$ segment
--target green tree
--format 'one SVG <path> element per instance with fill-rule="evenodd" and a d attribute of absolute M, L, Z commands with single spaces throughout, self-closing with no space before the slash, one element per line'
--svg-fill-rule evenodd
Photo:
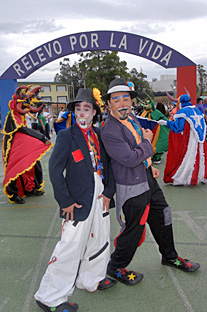
<path fill-rule="evenodd" d="M 74 62 L 74 63 L 71 67 L 69 58 L 64 58 L 62 63 L 61 61 L 60 64 L 60 73 L 57 73 L 54 78 L 54 81 L 57 82 L 68 82 L 68 84 L 73 85 L 74 90 L 75 94 L 77 94 L 77 90 L 81 87 L 83 86 L 84 73 L 84 69 L 83 65 L 77 62 Z"/>
<path fill-rule="evenodd" d="M 105 51 L 94 51 L 90 52 L 84 53 L 79 53 L 80 57 L 79 61 L 74 63 L 71 67 L 69 58 L 64 58 L 63 62 L 60 62 L 60 73 L 55 75 L 54 81 L 71 82 L 74 86 L 75 94 L 77 91 L 80 87 L 86 87 L 91 88 L 96 87 L 100 90 L 102 94 L 106 93 L 109 84 L 116 76 L 125 77 L 127 80 L 130 75 L 129 75 L 126 61 L 121 61 L 116 51 L 111 52 Z"/>
<path fill-rule="evenodd" d="M 77 94 L 77 92 L 80 87 L 97 88 L 101 91 L 101 94 L 105 94 L 111 81 L 117 77 L 122 77 L 133 82 L 135 85 L 135 89 L 138 93 L 140 98 L 144 99 L 146 96 L 145 92 L 153 98 L 153 92 L 146 80 L 147 76 L 142 71 L 142 69 L 139 73 L 135 67 L 129 72 L 126 61 L 121 61 L 117 51 L 108 52 L 110 51 L 92 51 L 85 53 L 79 53 L 80 58 L 77 63 L 76 61 L 71 67 L 69 58 L 64 58 L 63 62 L 60 62 L 60 73 L 55 75 L 54 80 L 58 82 L 67 82 L 73 85 L 75 94 Z"/>
<path fill-rule="evenodd" d="M 138 93 L 139 98 L 144 99 L 147 97 L 146 93 L 151 97 L 153 98 L 154 96 L 153 91 L 146 79 L 148 77 L 142 72 L 142 68 L 140 72 L 138 72 L 136 68 L 133 68 L 130 72 L 131 79 L 135 86 L 135 89 Z"/>
<path fill-rule="evenodd" d="M 204 91 L 206 91 L 207 87 L 207 74 L 206 70 L 205 70 L 203 65 L 199 64 L 197 66 L 198 82 L 198 91 L 200 94 L 200 96 L 203 95 Z"/>

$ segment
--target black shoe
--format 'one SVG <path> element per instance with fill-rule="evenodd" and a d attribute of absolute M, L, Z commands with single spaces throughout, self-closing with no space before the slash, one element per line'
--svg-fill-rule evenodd
<path fill-rule="evenodd" d="M 156 164 L 160 164 L 161 162 L 161 160 L 154 160 L 153 163 Z"/>
<path fill-rule="evenodd" d="M 124 268 L 114 270 L 108 267 L 107 270 L 107 274 L 112 277 L 116 279 L 118 281 L 127 285 L 131 286 L 136 284 L 140 282 L 143 278 L 143 274 L 132 271 L 129 271 Z"/>
<path fill-rule="evenodd" d="M 28 197 L 35 196 L 41 196 L 45 193 L 43 191 L 39 191 L 35 189 L 31 190 L 33 191 L 25 191 L 25 195 Z"/>
<path fill-rule="evenodd" d="M 34 195 L 36 196 L 40 196 L 44 195 L 44 192 L 42 191 L 34 190 Z"/>
<path fill-rule="evenodd" d="M 78 307 L 78 304 L 74 303 L 71 303 L 65 302 L 60 305 L 56 307 L 49 307 L 40 302 L 41 301 L 36 300 L 37 303 L 40 308 L 47 312 L 51 312 L 53 311 L 58 312 L 62 312 L 66 311 L 69 312 L 73 312 L 77 311 Z"/>
<path fill-rule="evenodd" d="M 25 203 L 24 199 L 18 196 L 16 196 L 15 200 L 14 200 L 16 204 L 24 204 Z"/>
<path fill-rule="evenodd" d="M 186 272 L 192 272 L 196 270 L 200 267 L 200 264 L 187 259 L 183 259 L 180 257 L 175 258 L 177 259 L 171 260 L 166 258 L 162 256 L 162 261 L 160 262 L 164 265 L 171 266 Z"/>
<path fill-rule="evenodd" d="M 101 281 L 100 281 L 97 289 L 100 290 L 104 290 L 114 286 L 119 282 L 110 278 L 106 278 L 104 279 Z"/>

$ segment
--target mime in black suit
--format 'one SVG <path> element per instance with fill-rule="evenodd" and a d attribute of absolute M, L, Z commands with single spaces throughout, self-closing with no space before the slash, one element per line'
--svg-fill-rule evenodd
<path fill-rule="evenodd" d="M 112 279 L 106 278 L 107 265 L 110 258 L 110 225 L 109 208 L 114 206 L 113 196 L 115 192 L 115 186 L 114 179 L 109 159 L 102 144 L 100 136 L 100 129 L 91 125 L 95 117 L 101 113 L 99 107 L 91 89 L 79 89 L 76 99 L 68 105 L 70 110 L 75 111 L 76 117 L 76 123 L 69 128 L 59 131 L 57 137 L 53 152 L 49 161 L 49 172 L 55 198 L 59 205 L 60 209 L 60 217 L 63 218 L 61 239 L 57 244 L 52 255 L 46 272 L 42 279 L 39 289 L 35 295 L 35 298 L 39 306 L 44 309 L 48 307 L 56 307 L 62 304 L 72 305 L 66 302 L 73 292 L 75 287 L 92 292 L 97 289 L 104 289 L 115 285 L 116 281 Z M 96 153 L 91 147 L 90 137 L 94 141 Z M 68 311 L 77 311 L 77 304 L 73 305 Z M 98 154 L 97 158 L 94 154 Z"/>

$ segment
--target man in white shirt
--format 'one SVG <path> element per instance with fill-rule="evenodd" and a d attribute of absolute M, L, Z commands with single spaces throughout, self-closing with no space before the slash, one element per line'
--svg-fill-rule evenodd
<path fill-rule="evenodd" d="M 65 112 L 63 107 L 62 109 L 61 107 L 61 111 L 59 112 L 58 119 L 60 119 Z"/>
<path fill-rule="evenodd" d="M 49 114 L 49 108 L 43 108 L 43 115 L 45 118 L 46 124 L 45 129 L 45 133 L 47 138 L 50 139 L 50 134 L 49 136 L 50 130 L 49 120 L 53 117 Z"/>

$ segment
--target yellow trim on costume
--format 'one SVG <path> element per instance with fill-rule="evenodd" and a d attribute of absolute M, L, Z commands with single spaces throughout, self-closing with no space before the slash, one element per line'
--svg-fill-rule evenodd
<path fill-rule="evenodd" d="M 19 126 L 19 124 L 17 124 L 14 114 L 14 110 L 13 109 L 11 110 L 10 108 L 11 114 L 12 116 L 16 127 L 18 128 L 22 126 L 27 126 L 25 124 L 26 120 L 26 116 L 24 115 L 19 114 L 21 118 L 22 122 Z M 9 109 L 10 107 L 10 102 L 12 101 L 9 101 Z"/>
<path fill-rule="evenodd" d="M 22 125 L 22 123 L 20 127 L 19 125 L 17 128 L 10 132 L 6 132 L 3 130 L 0 132 L 4 135 L 10 135 L 14 133 L 20 128 L 22 127 Z M 23 125 L 23 126 L 27 126 L 25 125 Z"/>
<path fill-rule="evenodd" d="M 10 104 L 12 100 L 10 100 L 8 106 L 9 107 L 12 118 L 16 127 L 17 128 L 10 132 L 6 132 L 5 128 L 6 128 L 7 123 L 9 115 L 9 113 L 7 114 L 4 125 L 3 130 L 0 132 L 4 135 L 2 144 L 3 162 L 4 170 L 4 174 L 5 176 L 6 169 L 8 162 L 7 163 L 9 153 L 11 148 L 11 141 L 13 138 L 13 136 L 18 130 L 20 128 L 23 126 L 27 126 L 25 114 L 24 116 L 20 115 L 22 122 L 19 126 L 19 124 L 17 124 L 16 119 L 14 115 L 14 111 L 15 110 L 11 109 Z M 6 149 L 4 149 L 6 136 L 10 136 L 8 137 Z"/>
<path fill-rule="evenodd" d="M 40 188 L 36 190 L 38 191 L 41 191 L 44 193 L 46 192 L 42 191 L 42 189 L 44 186 L 45 182 L 44 179 L 40 185 Z"/>
<path fill-rule="evenodd" d="M 36 120 L 38 119 L 29 112 L 27 114 L 35 120 Z"/>
<path fill-rule="evenodd" d="M 150 111 L 147 111 L 146 110 L 142 112 L 142 114 L 140 115 L 140 117 L 146 117 L 147 116 L 148 119 L 151 119 L 151 114 Z M 148 114 L 149 114 L 149 115 Z M 147 115 L 148 115 L 148 116 Z"/>
<path fill-rule="evenodd" d="M 2 130 L 1 133 L 4 134 L 4 128 L 6 127 L 7 121 L 9 114 L 9 112 L 6 116 L 5 122 Z"/>
<path fill-rule="evenodd" d="M 26 122 L 26 118 L 25 115 L 23 116 L 19 114 L 21 118 L 22 122 L 21 124 L 17 124 L 16 119 L 14 115 L 14 110 L 12 109 L 10 109 L 10 102 L 12 101 L 9 101 L 9 106 L 10 112 L 12 116 L 14 123 L 16 127 L 16 129 L 14 129 L 14 130 L 10 132 L 6 132 L 5 129 L 7 122 L 7 121 L 9 114 L 6 116 L 6 118 L 3 129 L 1 132 L 1 133 L 5 135 L 9 135 L 15 133 L 20 127 L 25 126 L 23 127 L 27 126 Z"/>
<path fill-rule="evenodd" d="M 10 100 L 8 105 L 9 107 L 12 118 L 16 127 L 13 131 L 9 132 L 6 132 L 5 127 L 6 129 L 7 122 L 8 116 L 9 118 L 9 113 L 7 114 L 4 125 L 3 129 L 1 132 L 4 136 L 3 135 L 2 149 L 3 157 L 4 175 L 5 175 L 7 164 L 8 166 L 8 157 L 11 147 L 11 142 L 13 138 L 15 133 L 23 126 L 23 127 L 27 126 L 26 116 L 24 115 L 20 115 L 22 122 L 21 124 L 18 124 L 14 115 L 14 110 L 10 108 L 10 102 L 15 100 Z M 6 149 L 4 149 L 6 136 L 10 136 L 8 137 Z"/>
<path fill-rule="evenodd" d="M 13 138 L 12 134 L 10 134 L 9 137 L 10 137 L 7 142 L 7 147 L 5 151 L 4 148 L 4 142 L 6 137 L 4 135 L 3 140 L 2 146 L 3 158 L 4 173 L 5 175 L 5 173 L 8 162 L 7 161 L 9 152 L 11 148 L 11 141 Z"/>
<path fill-rule="evenodd" d="M 7 194 L 6 189 L 9 184 L 13 181 L 14 181 L 20 176 L 24 173 L 32 169 L 32 167 L 34 167 L 38 160 L 39 161 L 46 153 L 47 152 L 50 150 L 53 145 L 54 144 L 50 144 L 48 149 L 41 154 L 40 154 L 39 158 L 34 161 L 29 168 L 28 168 L 24 170 L 20 173 L 17 174 L 14 178 L 10 178 L 8 182 L 4 185 L 3 190 L 4 194 L 7 196 L 8 200 L 12 203 L 14 203 L 14 200 L 13 202 L 8 198 L 10 198 L 14 195 L 11 195 Z M 40 190 L 44 186 L 43 182 L 42 182 Z"/>
<path fill-rule="evenodd" d="M 160 128 L 161 130 L 159 123 L 154 137 L 152 143 L 154 154 L 156 154 L 156 148 L 157 142 L 159 138 L 160 132 Z"/>

